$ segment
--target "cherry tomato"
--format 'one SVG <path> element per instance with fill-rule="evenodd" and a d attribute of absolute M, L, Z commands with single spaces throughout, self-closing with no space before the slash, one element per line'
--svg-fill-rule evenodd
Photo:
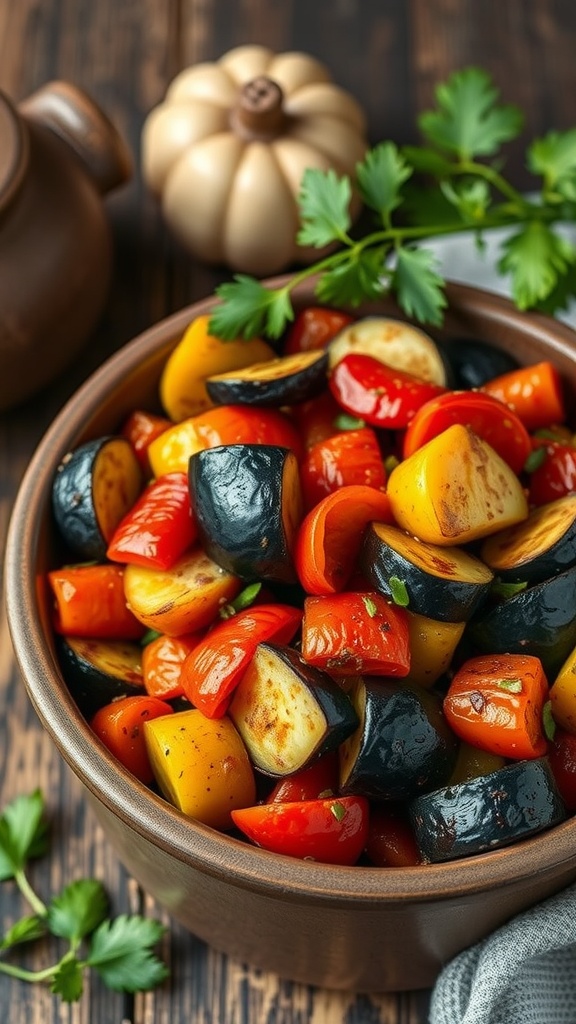
<path fill-rule="evenodd" d="M 576 735 L 557 728 L 553 740 L 550 745 L 548 756 L 550 765 L 561 796 L 566 806 L 569 811 L 576 811 Z"/>
<path fill-rule="evenodd" d="M 285 354 L 293 354 L 325 347 L 336 335 L 353 321 L 354 317 L 341 311 L 319 306 L 305 307 L 298 313 L 288 334 L 284 347 Z"/>
<path fill-rule="evenodd" d="M 366 845 L 366 852 L 369 859 L 374 866 L 391 867 L 415 866 L 421 863 L 421 858 L 412 829 L 406 815 L 400 806 L 391 804 L 374 807 L 371 811 L 368 837 Z"/>
<path fill-rule="evenodd" d="M 294 561 L 300 582 L 307 593 L 312 595 L 331 594 L 344 589 L 352 575 L 365 528 L 371 520 L 392 523 L 392 516 L 388 496 L 382 491 L 364 485 L 347 485 L 324 498 L 304 518 L 297 533 L 294 554 Z"/>
<path fill-rule="evenodd" d="M 172 472 L 152 481 L 117 527 L 108 545 L 107 556 L 110 560 L 164 569 L 170 569 L 177 560 L 197 539 L 198 531 L 192 513 L 187 475 L 183 472 Z"/>
<path fill-rule="evenodd" d="M 144 685 L 148 694 L 165 700 L 171 699 L 184 695 L 180 680 L 182 665 L 186 657 L 192 652 L 203 637 L 203 632 L 193 634 L 176 637 L 172 637 L 162 634 L 143 647 L 142 656 L 142 668 Z"/>
<path fill-rule="evenodd" d="M 368 834 L 369 806 L 366 798 L 359 796 L 348 796 L 313 800 L 265 804 L 231 811 L 231 815 L 234 823 L 245 835 L 258 845 L 270 851 L 302 859 L 310 859 L 325 863 L 351 865 L 357 862 L 364 848 Z"/>
<path fill-rule="evenodd" d="M 53 623 L 55 631 L 61 635 L 105 639 L 138 639 L 142 637 L 146 628 L 133 614 L 127 606 L 124 588 L 124 567 L 110 564 L 67 566 L 49 572 L 47 578 L 54 598 Z"/>
<path fill-rule="evenodd" d="M 302 655 L 307 662 L 336 676 L 347 676 L 359 674 L 397 676 L 407 676 L 410 666 L 409 631 L 407 612 L 390 604 L 377 592 L 344 592 L 327 596 L 309 597 L 305 599 L 302 627 Z"/>
<path fill-rule="evenodd" d="M 445 392 L 445 388 L 435 383 L 422 380 L 412 375 L 385 365 L 370 355 L 359 353 L 346 355 L 333 369 L 329 378 L 329 386 L 339 404 L 349 413 L 364 420 L 371 425 L 382 428 L 401 429 L 406 428 L 419 408 L 432 398 Z"/>
<path fill-rule="evenodd" d="M 429 441 L 456 423 L 469 427 L 492 447 L 516 473 L 520 474 L 532 449 L 532 443 L 526 428 L 516 415 L 504 404 L 490 395 L 475 391 L 453 391 L 433 398 L 418 410 L 407 429 L 403 444 L 403 458 L 407 458 Z"/>
<path fill-rule="evenodd" d="M 184 661 L 181 672 L 181 685 L 190 702 L 208 718 L 222 717 L 227 709 L 233 690 L 242 677 L 259 643 L 266 641 L 280 643 L 290 643 L 303 619 L 301 610 L 284 604 L 261 604 L 236 613 L 230 618 L 215 625 Z"/>
<path fill-rule="evenodd" d="M 573 445 L 539 439 L 534 439 L 534 448 L 538 451 L 543 451 L 542 459 L 536 468 L 530 472 L 528 488 L 529 501 L 534 505 L 539 506 L 576 491 L 576 449 Z"/>
<path fill-rule="evenodd" d="M 91 721 L 91 726 L 96 735 L 123 765 L 142 782 L 147 784 L 152 782 L 154 778 L 147 751 L 144 735 L 143 723 L 147 720 L 171 714 L 173 710 L 170 704 L 154 697 L 140 695 L 118 699 L 99 709 Z"/>
<path fill-rule="evenodd" d="M 527 429 L 531 431 L 556 423 L 564 422 L 566 415 L 561 378 L 558 369 L 548 361 L 542 362 L 510 371 L 489 381 L 482 386 L 481 390 L 505 403 L 518 417 Z"/>
<path fill-rule="evenodd" d="M 337 751 L 332 751 L 319 758 L 308 767 L 290 776 L 280 779 L 268 795 L 265 803 L 282 803 L 323 798 L 337 793 L 338 787 L 339 764 Z"/>
<path fill-rule="evenodd" d="M 301 466 L 301 481 L 305 507 L 311 509 L 325 496 L 346 485 L 364 485 L 382 490 L 386 483 L 386 473 L 377 437 L 373 429 L 368 426 L 361 429 L 345 431 L 318 443 L 310 449 Z"/>
<path fill-rule="evenodd" d="M 477 747 L 515 760 L 541 757 L 547 752 L 548 743 L 543 729 L 543 709 L 549 690 L 540 659 L 533 656 L 516 654 L 499 654 L 474 657 L 465 662 L 453 677 L 444 700 L 444 712 L 449 724 L 458 737 Z"/>

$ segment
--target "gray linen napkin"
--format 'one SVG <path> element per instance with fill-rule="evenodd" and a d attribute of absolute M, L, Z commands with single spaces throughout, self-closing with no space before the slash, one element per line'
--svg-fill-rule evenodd
<path fill-rule="evenodd" d="M 459 954 L 443 968 L 432 993 L 429 1024 L 576 1024 L 576 884 L 514 918 L 482 941 Z"/>

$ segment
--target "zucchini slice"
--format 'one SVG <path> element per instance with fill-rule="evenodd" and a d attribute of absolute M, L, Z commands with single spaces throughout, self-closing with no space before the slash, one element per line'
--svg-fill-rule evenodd
<path fill-rule="evenodd" d="M 132 445 L 125 437 L 106 436 L 85 443 L 66 455 L 59 464 L 52 487 L 52 507 L 58 529 L 69 549 L 81 559 L 99 561 L 104 560 L 108 544 L 119 522 L 130 509 L 140 493 L 143 483 L 141 469 Z"/>
<path fill-rule="evenodd" d="M 207 391 L 213 402 L 220 404 L 239 404 L 283 406 L 300 403 L 314 397 L 326 387 L 328 364 L 328 354 L 325 349 L 303 352 L 253 364 L 243 368 L 207 377 L 205 383 Z"/>
<path fill-rule="evenodd" d="M 533 655 L 540 658 L 549 682 L 554 678 L 576 643 L 576 566 L 565 572 L 527 588 L 486 609 L 482 609 L 467 626 L 466 635 L 479 652 L 491 654 L 516 653 Z"/>
<path fill-rule="evenodd" d="M 374 316 L 360 319 L 347 326 L 328 345 L 330 369 L 351 353 L 360 353 L 369 355 L 387 365 L 411 374 L 421 379 L 444 386 L 448 386 L 447 362 L 443 353 L 433 339 L 423 331 L 404 321 L 391 318 Z"/>
<path fill-rule="evenodd" d="M 192 505 L 203 546 L 212 559 L 228 571 L 245 580 L 264 579 L 284 583 L 296 583 L 297 579 L 292 557 L 297 529 L 303 516 L 303 506 L 298 464 L 295 454 L 289 449 L 272 445 L 238 444 L 207 449 L 192 456 L 189 463 L 189 481 Z"/>
<path fill-rule="evenodd" d="M 455 338 L 446 343 L 439 343 L 450 368 L 451 386 L 454 390 L 478 388 L 495 378 L 517 368 L 520 364 L 512 354 L 484 340 L 469 338 Z"/>
<path fill-rule="evenodd" d="M 442 784 L 450 777 L 456 757 L 458 744 L 444 717 L 441 700 L 436 694 L 416 686 L 404 686 L 378 679 L 359 679 L 349 693 L 358 716 L 359 726 L 352 736 L 342 744 L 340 751 L 340 789 L 343 794 L 356 794 L 379 800 L 405 800 Z"/>
<path fill-rule="evenodd" d="M 71 693 L 83 714 L 89 719 L 101 707 L 120 697 L 136 695 L 145 693 L 142 669 L 142 649 L 139 644 L 130 641 L 102 640 L 87 638 L 64 637 L 59 639 L 58 648 L 59 660 L 65 680 Z"/>
<path fill-rule="evenodd" d="M 424 860 L 430 862 L 439 862 L 479 853 L 510 844 L 560 823 L 567 815 L 547 759 L 540 758 L 509 764 L 491 773 L 419 796 L 410 804 L 409 813 L 418 846 Z"/>
<path fill-rule="evenodd" d="M 393 525 L 373 521 L 366 529 L 359 560 L 363 576 L 383 595 L 394 600 L 399 586 L 410 610 L 421 615 L 447 622 L 463 622 L 469 620 L 488 594 L 494 575 L 484 562 L 458 547 L 443 547 L 421 541 Z"/>
<path fill-rule="evenodd" d="M 492 536 L 483 543 L 480 553 L 482 559 L 502 581 L 536 583 L 562 572 L 576 564 L 576 494 L 571 494 L 532 510 L 527 519 Z"/>
<path fill-rule="evenodd" d="M 275 777 L 289 775 L 301 770 L 319 757 L 338 747 L 356 728 L 358 720 L 350 699 L 328 674 L 307 664 L 298 652 L 291 648 L 261 642 L 236 691 L 228 711 L 248 750 L 253 764 L 262 772 Z"/>

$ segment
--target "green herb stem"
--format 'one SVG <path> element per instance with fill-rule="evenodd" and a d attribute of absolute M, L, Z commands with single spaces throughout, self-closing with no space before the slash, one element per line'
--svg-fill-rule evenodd
<path fill-rule="evenodd" d="M 47 914 L 47 907 L 37 895 L 31 886 L 25 873 L 22 869 L 15 872 L 14 877 L 20 891 L 38 917 L 46 918 Z"/>

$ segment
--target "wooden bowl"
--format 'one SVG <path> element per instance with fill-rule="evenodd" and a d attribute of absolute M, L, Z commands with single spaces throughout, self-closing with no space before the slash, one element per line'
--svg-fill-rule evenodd
<path fill-rule="evenodd" d="M 65 760 L 83 784 L 98 820 L 127 869 L 170 913 L 209 945 L 255 966 L 304 983 L 360 991 L 395 991 L 431 986 L 441 966 L 457 952 L 485 936 L 511 916 L 561 889 L 576 877 L 576 818 L 514 846 L 448 863 L 410 868 L 340 867 L 292 859 L 263 851 L 187 818 L 124 771 L 95 738 L 69 695 L 57 662 L 44 577 L 54 555 L 50 505 L 52 479 L 61 456 L 85 439 L 116 430 L 132 408 L 156 406 L 159 372 L 166 357 L 193 316 L 211 309 L 212 299 L 191 306 L 148 330 L 107 361 L 65 406 L 38 447 L 23 480 L 12 515 L 7 543 L 5 576 L 8 619 L 18 662 L 33 706 Z M 528 363 L 550 357 L 576 392 L 576 334 L 547 317 L 518 313 L 506 299 L 468 287 L 449 286 L 449 307 L 442 335 L 486 338 Z M 296 294 L 297 306 L 311 302 L 312 295 L 309 284 Z M 391 303 L 383 303 L 365 311 L 397 313 Z"/>

